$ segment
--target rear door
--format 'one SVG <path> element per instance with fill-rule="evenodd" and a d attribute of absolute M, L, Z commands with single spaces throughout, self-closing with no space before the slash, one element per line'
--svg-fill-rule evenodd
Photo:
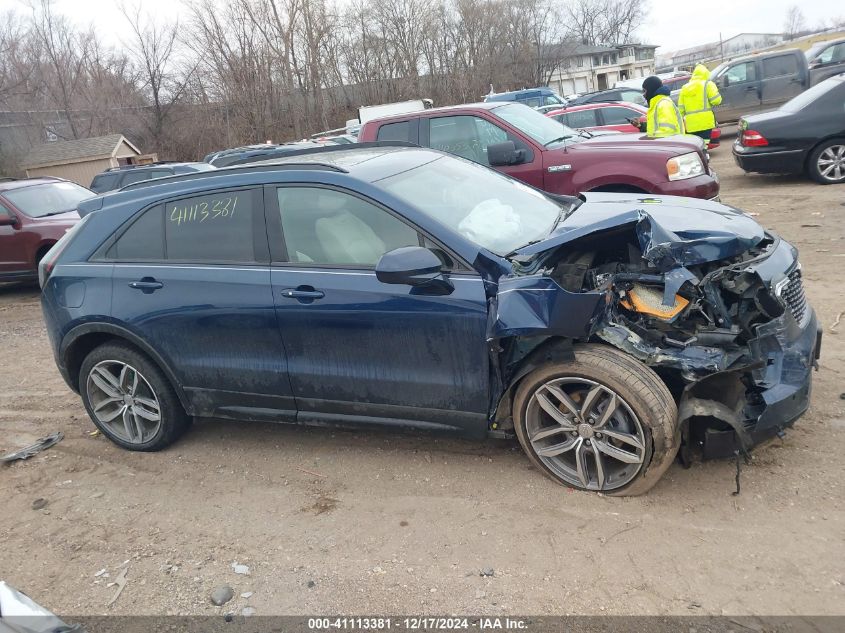
<path fill-rule="evenodd" d="M 797 55 L 789 53 L 782 55 L 774 55 L 761 60 L 761 70 L 762 110 L 775 109 L 799 93 L 804 89 L 802 72 L 799 67 Z"/>
<path fill-rule="evenodd" d="M 755 112 L 761 109 L 761 100 L 759 76 L 757 60 L 739 62 L 728 66 L 719 78 L 718 86 L 723 99 L 721 104 L 715 110 L 717 121 L 725 122 L 738 120 L 741 115 Z"/>
<path fill-rule="evenodd" d="M 485 433 L 488 401 L 487 303 L 482 279 L 441 249 L 453 288 L 450 292 L 379 282 L 374 269 L 380 256 L 398 247 L 434 244 L 402 217 L 368 199 L 344 189 L 313 184 L 294 184 L 267 188 L 268 231 L 273 254 L 272 284 L 279 325 L 289 361 L 291 381 L 299 410 L 298 419 L 305 422 L 351 422 L 391 424 L 432 423 L 478 433 Z"/>
<path fill-rule="evenodd" d="M 148 209 L 128 226 L 108 249 L 106 258 L 114 262 L 112 316 L 152 345 L 173 370 L 199 415 L 208 416 L 295 420 L 295 405 L 288 380 L 286 359 L 276 320 L 270 283 L 269 255 L 264 218 L 262 188 L 233 188 L 173 199 Z"/>
<path fill-rule="evenodd" d="M 542 153 L 534 150 L 532 146 L 518 134 L 493 121 L 478 115 L 466 115 L 462 114 L 421 119 L 420 144 L 456 155 L 481 164 L 490 166 L 487 156 L 487 146 L 508 141 L 513 141 L 516 147 L 525 151 L 526 160 L 518 165 L 493 167 L 497 170 L 539 188 L 543 187 Z"/>

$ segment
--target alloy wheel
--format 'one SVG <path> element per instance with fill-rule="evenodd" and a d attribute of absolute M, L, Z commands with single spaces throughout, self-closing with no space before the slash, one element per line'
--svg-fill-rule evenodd
<path fill-rule="evenodd" d="M 105 360 L 94 365 L 89 372 L 86 387 L 91 410 L 97 422 L 123 441 L 135 444 L 143 444 L 155 437 L 161 425 L 161 408 L 158 398 L 147 379 L 134 367 L 121 361 Z"/>
<path fill-rule="evenodd" d="M 643 427 L 631 408 L 616 392 L 604 385 L 584 378 L 566 377 L 547 381 L 533 393 L 527 405 L 526 417 L 527 435 L 534 451 L 541 461 L 560 478 L 572 486 L 589 490 L 611 490 L 619 488 L 633 480 L 642 469 L 646 454 Z"/>
<path fill-rule="evenodd" d="M 825 179 L 832 182 L 838 182 L 845 179 L 845 145 L 833 145 L 824 149 L 819 156 L 817 160 L 817 168 L 820 175 Z"/>

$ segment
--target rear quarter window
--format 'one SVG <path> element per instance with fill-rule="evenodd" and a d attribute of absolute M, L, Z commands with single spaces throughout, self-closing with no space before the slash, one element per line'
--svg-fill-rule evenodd
<path fill-rule="evenodd" d="M 94 177 L 90 189 L 95 192 L 99 193 L 113 190 L 118 188 L 118 182 L 120 177 L 120 173 L 107 173 L 105 174 L 100 174 Z"/>

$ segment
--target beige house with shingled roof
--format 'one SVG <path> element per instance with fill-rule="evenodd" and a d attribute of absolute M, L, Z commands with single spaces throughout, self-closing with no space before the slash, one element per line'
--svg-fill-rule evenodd
<path fill-rule="evenodd" d="M 32 148 L 22 164 L 28 177 L 52 176 L 66 179 L 86 187 L 90 186 L 93 177 L 100 172 L 132 162 L 132 158 L 140 156 L 141 152 L 120 133 L 100 137 L 45 143 Z"/>

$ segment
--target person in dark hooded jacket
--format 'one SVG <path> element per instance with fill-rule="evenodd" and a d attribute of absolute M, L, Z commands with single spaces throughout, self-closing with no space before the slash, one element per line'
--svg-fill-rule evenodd
<path fill-rule="evenodd" d="M 670 91 L 658 76 L 649 76 L 644 81 L 642 85 L 644 96 L 648 104 L 648 110 L 646 122 L 646 132 L 649 137 L 657 138 L 670 136 L 684 133 L 683 119 L 670 96 Z"/>

